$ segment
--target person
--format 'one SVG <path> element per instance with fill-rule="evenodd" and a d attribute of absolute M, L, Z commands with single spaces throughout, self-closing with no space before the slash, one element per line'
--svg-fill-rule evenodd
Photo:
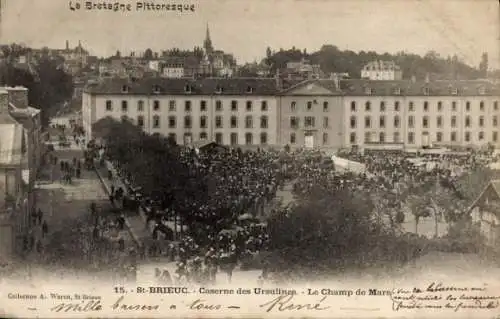
<path fill-rule="evenodd" d="M 38 210 L 38 215 L 37 213 L 38 217 L 37 215 L 38 219 L 38 223 L 39 225 L 42 224 L 43 214 L 43 213 L 39 208 Z"/>
<path fill-rule="evenodd" d="M 46 234 L 47 236 L 48 230 L 48 226 L 46 221 L 44 219 L 42 226 L 42 235 L 44 238 Z"/>

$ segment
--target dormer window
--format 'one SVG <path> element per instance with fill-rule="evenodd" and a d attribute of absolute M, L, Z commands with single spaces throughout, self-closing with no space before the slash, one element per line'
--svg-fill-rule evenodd
<path fill-rule="evenodd" d="M 394 94 L 396 95 L 400 95 L 401 93 L 401 89 L 399 88 L 394 88 Z"/>
<path fill-rule="evenodd" d="M 429 95 L 430 91 L 431 90 L 427 87 L 424 87 L 423 90 L 424 95 Z"/>
<path fill-rule="evenodd" d="M 160 91 L 160 86 L 158 85 L 154 85 L 153 88 L 153 92 L 156 93 L 160 93 L 161 89 Z"/>
<path fill-rule="evenodd" d="M 192 91 L 192 87 L 190 85 L 186 85 L 185 88 L 185 93 L 191 93 Z"/>
<path fill-rule="evenodd" d="M 223 92 L 223 88 L 219 85 L 217 85 L 216 89 L 216 93 L 220 93 L 219 94 Z"/>
<path fill-rule="evenodd" d="M 457 95 L 458 93 L 458 89 L 456 88 L 451 88 L 451 94 L 453 95 Z"/>
<path fill-rule="evenodd" d="M 248 85 L 246 92 L 249 93 L 253 93 L 253 88 L 249 86 Z"/>
<path fill-rule="evenodd" d="M 486 94 L 486 88 L 484 87 L 479 87 L 478 91 L 480 95 L 482 95 Z"/>
<path fill-rule="evenodd" d="M 128 93 L 129 91 L 129 87 L 127 85 L 123 85 L 122 88 L 122 93 Z"/>
<path fill-rule="evenodd" d="M 365 94 L 370 95 L 372 94 L 372 89 L 368 87 L 366 87 L 365 90 Z"/>

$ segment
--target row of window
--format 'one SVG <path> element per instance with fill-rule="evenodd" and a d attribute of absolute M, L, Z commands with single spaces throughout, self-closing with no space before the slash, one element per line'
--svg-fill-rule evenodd
<path fill-rule="evenodd" d="M 315 123 L 315 117 L 310 116 L 306 116 L 305 118 L 304 116 L 304 127 L 307 128 L 314 128 L 316 124 Z M 301 118 L 292 116 L 291 118 L 290 116 L 290 126 L 292 129 L 296 129 L 300 127 L 300 119 Z M 327 129 L 330 127 L 329 124 L 329 118 L 327 117 L 323 117 L 323 128 Z"/>
<path fill-rule="evenodd" d="M 366 132 L 364 136 L 364 143 L 376 142 L 383 143 L 387 142 L 386 139 L 386 134 L 380 131 L 378 141 L 372 141 L 372 133 Z M 409 144 L 415 144 L 415 132 L 408 132 L 407 140 Z M 393 138 L 392 142 L 397 143 L 402 143 L 399 131 L 393 134 Z M 350 144 L 358 144 L 357 137 L 356 133 L 352 132 L 350 135 Z M 434 142 L 443 142 L 443 138 L 444 136 L 442 132 L 437 132 L 435 138 Z M 450 142 L 457 142 L 457 132 L 450 132 Z M 465 142 L 471 142 L 472 132 L 465 132 L 464 137 Z M 496 143 L 498 140 L 498 132 L 494 131 L 496 132 L 492 132 L 491 141 Z M 484 141 L 485 137 L 485 132 L 478 132 L 478 141 Z"/>
<path fill-rule="evenodd" d="M 192 101 L 186 100 L 184 103 L 184 108 L 185 112 L 192 112 Z M 122 99 L 121 104 L 121 112 L 128 112 L 128 101 Z M 200 111 L 203 112 L 207 111 L 207 100 L 200 100 Z M 223 111 L 223 101 L 217 99 L 215 106 L 216 111 Z M 137 111 L 140 112 L 144 111 L 144 101 L 140 99 L 137 103 Z M 238 101 L 234 100 L 230 102 L 231 111 L 238 111 Z M 106 111 L 113 111 L 113 100 L 106 100 Z M 153 100 L 153 111 L 160 111 L 160 100 Z M 176 100 L 169 100 L 169 111 L 176 111 Z M 245 108 L 249 112 L 253 110 L 253 101 L 246 101 Z M 267 101 L 261 101 L 261 111 L 268 111 L 268 105 Z"/>
<path fill-rule="evenodd" d="M 318 104 L 317 100 L 312 100 L 314 101 L 307 101 L 305 107 L 306 111 L 312 111 L 313 109 L 313 105 L 317 105 Z M 297 103 L 296 101 L 292 101 L 290 107 L 291 111 L 295 112 L 296 110 L 297 112 Z M 329 110 L 329 105 L 328 101 L 324 101 L 322 105 L 323 105 L 323 110 L 324 112 L 328 112 Z"/>
<path fill-rule="evenodd" d="M 290 132 L 290 144 L 296 144 L 297 142 L 297 138 L 296 133 L 292 132 L 291 134 Z M 327 134 L 326 132 L 322 134 L 322 144 L 324 145 L 328 144 L 329 139 L 328 132 Z"/>
<path fill-rule="evenodd" d="M 365 101 L 365 111 L 372 111 L 372 105 L 371 101 Z M 355 101 L 352 101 L 350 106 L 351 112 L 357 112 L 357 105 Z M 411 100 L 408 104 L 408 111 L 415 111 L 415 103 Z M 429 110 L 429 101 L 424 101 L 422 105 L 423 107 L 423 111 L 428 112 Z M 439 100 L 436 104 L 437 108 L 437 111 L 443 111 L 443 102 Z M 380 103 L 380 111 L 382 112 L 386 111 L 386 103 L 382 100 Z M 400 111 L 400 102 L 395 100 L 394 105 L 394 111 Z M 457 102 L 452 100 L 451 107 L 453 112 L 457 111 Z M 485 111 L 485 102 L 480 100 L 479 105 L 480 111 Z M 465 105 L 466 112 L 471 110 L 471 102 L 467 101 Z M 498 101 L 493 101 L 493 109 L 498 112 Z"/>
<path fill-rule="evenodd" d="M 194 87 L 190 84 L 186 84 L 184 88 L 184 92 L 187 93 L 192 93 Z M 158 85 L 153 85 L 152 89 L 153 93 L 157 93 L 157 94 L 162 92 L 162 87 Z M 220 93 L 224 92 L 224 88 L 222 86 L 218 85 L 217 85 L 215 89 L 215 93 Z M 122 88 L 122 93 L 126 93 L 130 92 L 130 87 L 127 85 L 123 85 Z M 250 86 L 247 86 L 246 91 L 246 93 L 252 93 L 254 92 L 254 88 Z"/>
<path fill-rule="evenodd" d="M 245 145 L 254 145 L 254 134 L 250 133 L 245 133 Z M 235 145 L 239 144 L 239 138 L 238 133 L 230 133 L 230 141 L 229 141 L 231 145 Z M 264 144 L 264 145 L 268 143 L 268 136 L 266 132 L 263 132 L 258 135 L 259 137 L 259 144 Z M 225 144 L 223 133 L 217 132 L 219 133 L 215 133 L 215 141 L 220 144 Z M 200 132 L 199 137 L 200 140 L 207 140 L 208 136 L 207 132 Z M 192 133 L 184 133 L 184 140 L 192 140 Z M 172 139 L 177 140 L 177 136 L 174 132 L 167 135 Z"/>
<path fill-rule="evenodd" d="M 422 116 L 422 128 L 429 128 L 430 124 L 430 120 L 428 116 Z M 370 116 L 365 116 L 364 121 L 364 128 L 372 128 L 372 120 Z M 400 117 L 397 115 L 393 117 L 393 125 L 395 128 L 399 128 L 401 123 Z M 386 128 L 386 116 L 379 116 L 379 128 Z M 408 116 L 408 128 L 415 128 L 415 116 Z M 350 116 L 350 128 L 355 129 L 357 126 L 357 118 L 354 116 Z M 436 126 L 439 128 L 443 126 L 443 117 L 439 115 L 436 119 Z M 464 122 L 466 127 L 472 127 L 472 120 L 470 116 L 466 116 Z M 478 127 L 485 127 L 485 120 L 484 116 L 479 116 L 478 121 Z M 452 128 L 457 127 L 457 116 L 452 116 L 450 123 Z M 497 116 L 492 116 L 492 126 L 497 127 L 498 125 L 498 120 Z M 293 120 L 292 122 L 293 116 L 290 122 L 292 126 Z"/>
<path fill-rule="evenodd" d="M 177 128 L 177 118 L 174 116 L 168 116 L 168 128 Z M 260 116 L 260 128 L 267 129 L 269 125 L 269 121 L 267 116 Z M 192 116 L 184 116 L 184 128 L 192 128 L 193 124 Z M 253 116 L 246 116 L 244 126 L 249 129 L 253 128 Z M 153 128 L 160 128 L 161 124 L 160 116 L 154 114 L 153 119 Z M 200 128 L 208 128 L 208 120 L 207 116 L 200 116 Z M 215 116 L 215 128 L 223 128 L 223 120 L 222 116 Z M 238 117 L 234 116 L 230 116 L 230 128 L 238 128 Z M 137 118 L 137 125 L 143 127 L 145 122 L 144 116 L 140 115 Z"/>

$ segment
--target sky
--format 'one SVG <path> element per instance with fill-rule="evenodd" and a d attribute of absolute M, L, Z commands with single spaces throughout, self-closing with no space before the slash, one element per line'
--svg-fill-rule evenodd
<path fill-rule="evenodd" d="M 85 0 L 2 0 L 0 43 L 18 42 L 33 47 L 64 48 L 66 39 L 75 47 L 79 40 L 93 55 L 108 56 L 119 50 L 124 54 L 149 48 L 159 51 L 175 47 L 187 49 L 202 45 L 208 23 L 214 48 L 233 53 L 239 63 L 258 61 L 263 58 L 268 46 L 273 49 L 297 47 L 312 52 L 318 50 L 323 44 L 332 44 L 343 50 L 387 52 L 392 53 L 403 51 L 420 54 L 433 50 L 445 57 L 455 54 L 467 64 L 478 66 L 482 52 L 488 52 L 490 68 L 500 68 L 500 12 L 498 0 L 167 0 L 151 0 L 146 2 L 162 5 L 173 3 L 194 5 L 194 12 L 152 11 L 136 11 L 136 1 L 122 0 L 117 2 L 132 5 L 133 11 L 122 12 L 91 10 L 70 10 L 70 1 L 74 7 L 77 2 L 84 6 Z M 114 2 L 93 0 L 93 3 Z"/>

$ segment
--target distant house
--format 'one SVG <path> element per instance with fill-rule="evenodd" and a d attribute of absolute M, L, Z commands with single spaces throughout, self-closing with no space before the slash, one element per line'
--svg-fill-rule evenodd
<path fill-rule="evenodd" d="M 378 61 L 373 61 L 365 65 L 361 71 L 361 78 L 365 79 L 374 80 L 402 80 L 402 72 L 399 66 L 392 61 Z"/>
<path fill-rule="evenodd" d="M 488 184 L 469 209 L 469 213 L 473 224 L 478 226 L 481 234 L 485 240 L 484 244 L 488 247 L 499 251 L 500 237 L 500 179 L 496 180 L 493 180 Z"/>

